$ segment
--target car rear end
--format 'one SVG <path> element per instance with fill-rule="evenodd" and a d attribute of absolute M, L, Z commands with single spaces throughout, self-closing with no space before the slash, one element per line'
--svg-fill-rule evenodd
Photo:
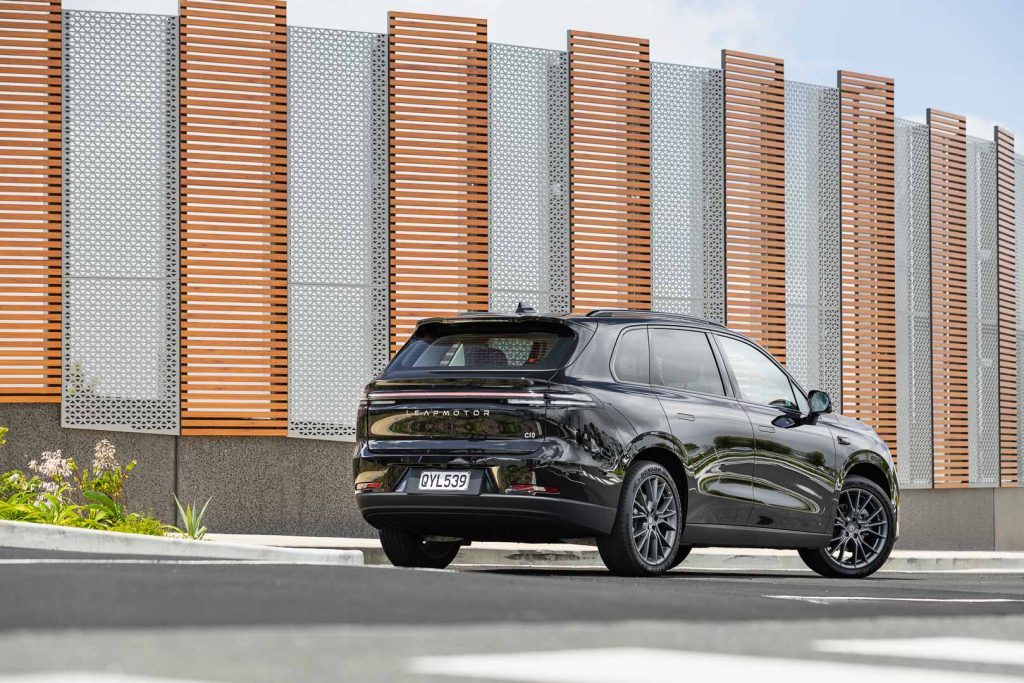
<path fill-rule="evenodd" d="M 564 372 L 582 352 L 593 333 L 593 327 L 567 319 L 532 316 L 479 316 L 424 321 L 380 378 L 370 384 L 360 407 L 354 471 L 357 504 L 367 522 L 378 528 L 399 530 L 425 538 L 472 540 L 547 541 L 605 534 L 614 520 L 614 509 L 604 505 L 594 491 L 603 476 L 565 437 L 565 412 L 602 410 L 593 397 L 571 385 Z"/>

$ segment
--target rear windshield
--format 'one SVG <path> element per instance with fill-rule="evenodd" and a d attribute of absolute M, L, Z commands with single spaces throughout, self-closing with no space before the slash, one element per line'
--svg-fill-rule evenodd
<path fill-rule="evenodd" d="M 399 369 L 504 370 L 538 370 L 559 368 L 568 359 L 575 342 L 575 336 L 570 328 L 563 325 L 527 326 L 515 324 L 449 326 L 424 330 L 412 338 L 394 363 Z"/>

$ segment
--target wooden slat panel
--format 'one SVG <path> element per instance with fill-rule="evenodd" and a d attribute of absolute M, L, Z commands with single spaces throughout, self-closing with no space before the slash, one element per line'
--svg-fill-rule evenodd
<path fill-rule="evenodd" d="M 575 31 L 569 31 L 570 94 L 570 240 L 571 310 L 586 311 L 598 308 L 651 308 L 650 169 L 650 69 L 649 40 Z"/>
<path fill-rule="evenodd" d="M 936 488 L 967 487 L 969 478 L 968 399 L 967 195 L 966 117 L 929 109 L 931 185 L 931 238 L 932 318 L 933 440 L 934 484 Z"/>
<path fill-rule="evenodd" d="M 843 413 L 862 420 L 875 428 L 896 457 L 897 421 L 895 258 L 895 192 L 894 81 L 889 78 L 840 71 L 837 78 L 840 95 L 841 221 L 842 399 Z"/>
<path fill-rule="evenodd" d="M 1018 406 L 1016 317 L 1017 313 L 1016 270 L 1016 242 L 1015 169 L 1014 135 L 997 125 L 995 132 L 997 155 L 997 244 L 999 415 L 1000 479 L 1002 486 L 1015 486 L 1019 483 L 1018 460 Z"/>
<path fill-rule="evenodd" d="M 0 402 L 59 402 L 61 389 L 61 160 L 61 50 L 62 30 L 60 0 L 27 0 L 20 2 L 0 1 L 0 40 L 5 56 L 0 62 L 0 282 Z"/>
<path fill-rule="evenodd" d="M 466 311 L 486 311 L 488 306 L 488 71 L 487 20 L 391 12 L 389 16 L 390 214 L 390 329 L 392 353 L 396 352 L 411 333 L 419 319 L 436 316 L 450 316 Z"/>
<path fill-rule="evenodd" d="M 725 50 L 721 54 L 724 79 L 725 173 L 726 324 L 759 342 L 783 363 L 786 357 L 785 266 L 785 184 L 784 67 L 781 59 Z"/>
<path fill-rule="evenodd" d="M 242 0 L 231 2 L 182 0 L 180 17 L 181 65 L 181 319 L 182 435 L 285 435 L 287 431 L 287 197 L 286 33 L 284 0 Z"/>

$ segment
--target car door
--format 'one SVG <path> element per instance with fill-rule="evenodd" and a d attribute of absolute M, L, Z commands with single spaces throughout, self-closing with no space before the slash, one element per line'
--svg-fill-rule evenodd
<path fill-rule="evenodd" d="M 762 350 L 747 341 L 734 337 L 716 334 L 716 338 L 738 398 L 753 424 L 756 445 L 752 483 L 753 504 L 749 524 L 764 527 L 818 533 L 829 531 L 832 500 L 836 479 L 836 451 L 833 436 L 825 423 L 809 415 L 806 398 L 780 365 Z"/>
<path fill-rule="evenodd" d="M 746 525 L 751 511 L 754 444 L 752 427 L 746 412 L 729 393 L 711 342 L 703 331 L 672 327 L 651 326 L 649 330 L 652 391 L 656 393 L 667 418 L 676 448 L 681 453 L 694 482 L 687 498 L 687 524 Z"/>

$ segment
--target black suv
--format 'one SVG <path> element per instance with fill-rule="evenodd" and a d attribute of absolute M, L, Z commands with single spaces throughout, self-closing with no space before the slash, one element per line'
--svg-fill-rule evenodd
<path fill-rule="evenodd" d="M 720 325 L 687 316 L 642 311 L 600 310 L 584 315 L 540 316 L 527 309 L 521 315 L 479 314 L 423 320 L 380 378 L 369 384 L 360 408 L 353 470 L 357 504 L 364 518 L 379 531 L 384 551 L 394 565 L 441 568 L 452 562 L 460 546 L 475 541 L 553 542 L 595 540 L 607 568 L 620 575 L 658 575 L 679 564 L 694 546 L 742 546 L 797 549 L 810 569 L 829 577 L 865 577 L 884 564 L 897 537 L 897 480 L 889 449 L 868 425 L 833 413 L 829 396 L 820 391 L 805 392 L 773 357 L 748 339 Z"/>

